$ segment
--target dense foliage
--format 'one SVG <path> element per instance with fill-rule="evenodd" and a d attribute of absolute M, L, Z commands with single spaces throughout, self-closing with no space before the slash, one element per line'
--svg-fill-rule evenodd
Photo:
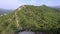
<path fill-rule="evenodd" d="M 54 9 L 43 5 L 43 6 L 31 6 L 31 5 L 25 5 L 18 8 L 14 12 L 12 12 L 7 15 L 4 15 L 4 16 L 0 16 L 0 34 L 13 34 L 14 32 L 18 30 L 23 30 L 24 28 L 25 30 L 32 30 L 32 31 L 50 31 L 50 30 L 56 30 L 60 28 L 60 13 L 59 10 Z M 18 9 L 21 8 L 21 9 Z M 18 21 L 18 22 L 15 22 Z M 16 20 L 16 19 L 18 19 Z M 18 25 L 17 24 L 18 23 Z M 16 13 L 16 14 L 15 13 Z M 18 25 L 19 25 L 19 26 Z"/>

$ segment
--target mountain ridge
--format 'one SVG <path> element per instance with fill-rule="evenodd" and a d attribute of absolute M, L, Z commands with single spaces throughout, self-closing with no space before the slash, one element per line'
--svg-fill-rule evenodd
<path fill-rule="evenodd" d="M 59 26 L 60 26 L 59 22 L 60 18 L 60 13 L 57 11 L 55 9 L 43 6 L 34 6 L 28 5 L 24 5 L 20 7 L 19 7 L 15 10 L 7 15 L 3 16 L 0 16 L 0 33 L 3 34 L 1 33 L 7 34 L 11 34 L 15 32 L 16 31 L 21 30 L 19 31 L 23 30 L 27 30 L 36 31 L 42 31 L 40 30 L 44 31 L 42 30 L 47 31 L 45 30 L 50 31 L 52 29 L 56 29 L 60 28 Z"/>

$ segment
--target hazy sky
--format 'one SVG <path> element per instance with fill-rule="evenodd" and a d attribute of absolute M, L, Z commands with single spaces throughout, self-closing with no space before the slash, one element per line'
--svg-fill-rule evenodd
<path fill-rule="evenodd" d="M 0 0 L 0 8 L 9 9 L 15 9 L 22 5 L 28 4 L 31 5 L 40 5 L 44 4 L 50 6 L 60 6 L 60 0 Z"/>

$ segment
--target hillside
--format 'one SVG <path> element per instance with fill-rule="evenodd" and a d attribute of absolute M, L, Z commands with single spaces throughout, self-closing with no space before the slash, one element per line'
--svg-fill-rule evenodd
<path fill-rule="evenodd" d="M 12 34 L 16 31 L 21 30 L 26 30 L 39 31 L 44 31 L 42 30 L 46 31 L 50 31 L 51 29 L 55 30 L 60 28 L 60 12 L 58 12 L 58 10 L 51 8 L 50 8 L 46 6 L 38 6 L 28 5 L 24 5 L 17 8 L 17 9 L 7 15 L 1 16 L 0 17 L 0 34 Z"/>

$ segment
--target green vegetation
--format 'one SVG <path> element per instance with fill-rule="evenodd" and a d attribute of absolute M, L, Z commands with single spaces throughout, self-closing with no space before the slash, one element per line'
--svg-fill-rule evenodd
<path fill-rule="evenodd" d="M 26 5 L 22 6 L 18 8 L 14 11 L 8 14 L 9 15 L 0 16 L 0 34 L 14 34 L 15 31 L 26 29 L 26 30 L 39 31 L 45 31 L 49 32 L 52 31 L 54 32 L 59 30 L 60 26 L 60 14 L 59 10 L 48 7 L 44 5 L 42 6 L 35 6 L 29 5 Z M 18 9 L 21 8 L 20 10 Z M 53 34 L 52 32 L 51 34 Z M 55 32 L 54 34 L 56 34 Z M 53 30 L 54 30 L 55 31 L 53 31 Z"/>

